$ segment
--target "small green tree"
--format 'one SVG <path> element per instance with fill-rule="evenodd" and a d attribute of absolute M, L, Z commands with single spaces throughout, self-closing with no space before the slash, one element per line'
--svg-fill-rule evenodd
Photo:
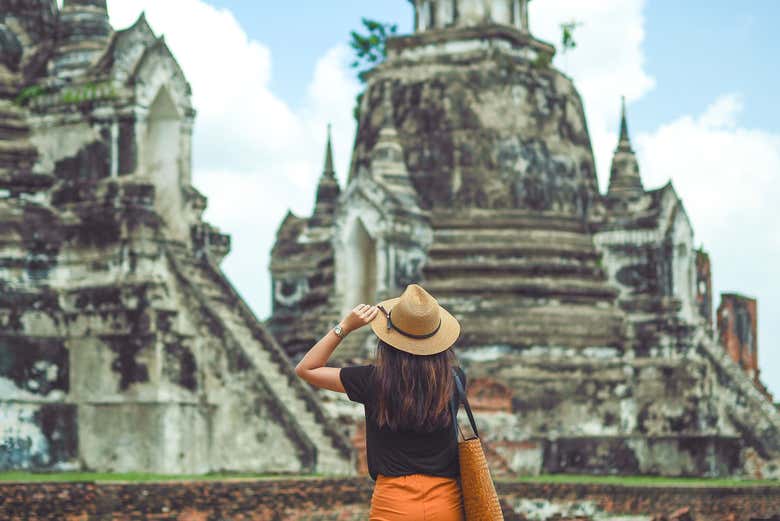
<path fill-rule="evenodd" d="M 386 45 L 388 38 L 397 33 L 397 24 L 390 24 L 362 18 L 362 24 L 367 33 L 360 33 L 356 31 L 351 31 L 351 39 L 350 44 L 355 52 L 355 59 L 351 65 L 358 71 L 358 78 L 364 85 L 366 81 L 366 73 L 384 61 L 387 55 Z M 357 98 L 355 108 L 353 112 L 355 119 L 359 119 L 359 109 L 363 95 L 362 91 Z"/>
<path fill-rule="evenodd" d="M 352 67 L 358 69 L 358 76 L 361 81 L 365 83 L 365 73 L 383 61 L 386 57 L 386 44 L 389 37 L 397 33 L 397 24 L 390 24 L 362 18 L 362 24 L 367 33 L 363 34 L 351 30 L 351 40 L 350 44 L 356 54 L 355 60 L 352 64 Z"/>
<path fill-rule="evenodd" d="M 582 22 L 573 21 L 569 21 L 571 22 L 561 23 L 562 35 L 562 50 L 564 53 L 575 48 L 576 48 L 577 44 L 575 40 L 573 35 L 576 28 L 582 25 Z"/>

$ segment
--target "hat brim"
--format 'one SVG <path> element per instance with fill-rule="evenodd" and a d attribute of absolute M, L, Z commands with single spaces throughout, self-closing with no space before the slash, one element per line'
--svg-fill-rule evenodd
<path fill-rule="evenodd" d="M 459 322 L 443 307 L 439 306 L 441 322 L 441 326 L 435 335 L 424 339 L 417 339 L 406 336 L 394 329 L 388 329 L 386 316 L 380 311 L 371 322 L 371 327 L 376 336 L 388 344 L 400 350 L 417 355 L 430 355 L 439 353 L 451 347 L 459 338 L 461 329 Z M 378 304 L 385 308 L 389 312 L 400 301 L 400 297 L 386 300 Z"/>

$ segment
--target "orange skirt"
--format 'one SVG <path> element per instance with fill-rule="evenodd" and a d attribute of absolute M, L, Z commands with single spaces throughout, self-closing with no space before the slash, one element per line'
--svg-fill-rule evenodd
<path fill-rule="evenodd" d="M 370 521 L 465 521 L 460 486 L 456 478 L 439 477 L 422 474 L 414 474 L 402 476 L 386 476 L 378 474 L 371 500 Z"/>

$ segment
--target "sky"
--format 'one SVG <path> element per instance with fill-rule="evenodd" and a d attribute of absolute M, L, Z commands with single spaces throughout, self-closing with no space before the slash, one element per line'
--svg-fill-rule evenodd
<path fill-rule="evenodd" d="M 775 95 L 780 81 L 774 23 L 780 18 L 780 3 L 775 0 L 651 0 L 533 0 L 530 9 L 531 32 L 559 47 L 561 22 L 578 21 L 575 50 L 557 56 L 553 64 L 573 79 L 583 98 L 602 190 L 606 188 L 610 158 L 617 142 L 621 95 L 626 97 L 629 127 L 646 188 L 659 187 L 672 180 L 696 232 L 695 242 L 711 254 L 715 292 L 738 292 L 759 299 L 759 360 L 763 380 L 778 399 L 780 394 L 780 278 L 776 273 L 780 248 L 780 107 Z M 269 255 L 278 226 L 288 210 L 309 216 L 322 167 L 327 124 L 332 123 L 337 173 L 342 182 L 346 178 L 355 130 L 352 111 L 360 86 L 350 65 L 349 31 L 359 28 L 361 17 L 399 24 L 399 33 L 410 33 L 413 17 L 408 0 L 301 0 L 294 2 L 232 0 L 109 0 L 109 11 L 115 28 L 129 26 L 144 10 L 153 29 L 167 40 L 193 87 L 193 101 L 198 111 L 193 143 L 194 185 L 210 199 L 205 218 L 232 236 L 233 250 L 222 266 L 260 318 L 268 317 L 271 303 Z"/>

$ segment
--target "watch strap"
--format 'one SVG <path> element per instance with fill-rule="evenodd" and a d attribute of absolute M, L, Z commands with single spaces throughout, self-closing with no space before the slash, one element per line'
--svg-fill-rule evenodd
<path fill-rule="evenodd" d="M 336 325 L 333 329 L 334 332 L 339 338 L 344 339 L 346 335 L 345 336 L 343 328 L 339 325 Z"/>

